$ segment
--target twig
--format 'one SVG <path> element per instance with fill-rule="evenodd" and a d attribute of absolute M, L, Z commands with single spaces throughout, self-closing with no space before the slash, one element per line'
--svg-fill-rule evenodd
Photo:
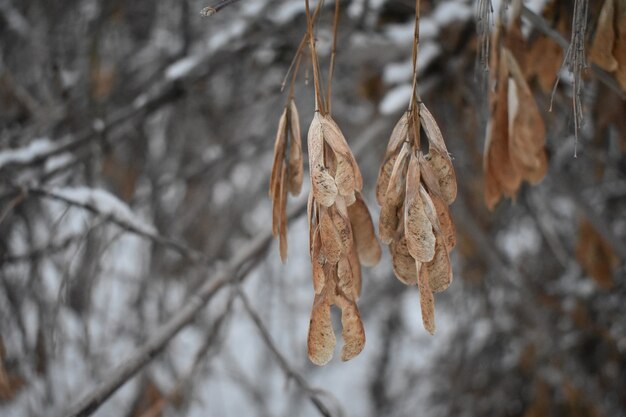
<path fill-rule="evenodd" d="M 99 385 L 71 407 L 65 416 L 89 416 L 99 408 L 110 396 L 156 356 L 179 331 L 193 320 L 196 315 L 219 290 L 237 280 L 239 270 L 248 262 L 254 263 L 258 262 L 258 255 L 266 249 L 272 240 L 271 230 L 265 230 L 247 245 L 238 251 L 216 274 L 213 278 L 208 280 L 200 287 L 192 298 L 186 301 L 177 314 L 154 332 L 150 338 L 127 359 L 114 369 L 110 375 Z M 306 201 L 301 199 L 290 213 L 289 218 L 294 218 L 303 213 L 306 207 Z"/>
<path fill-rule="evenodd" d="M 179 331 L 193 320 L 196 315 L 221 288 L 237 280 L 246 264 L 250 269 L 258 260 L 257 255 L 261 254 L 268 246 L 273 239 L 271 228 L 257 234 L 257 238 L 244 247 L 221 269 L 217 272 L 213 279 L 208 280 L 198 289 L 193 297 L 185 302 L 176 315 L 152 333 L 152 336 L 127 359 L 114 369 L 104 381 L 71 407 L 65 416 L 89 416 L 99 408 L 110 396 L 155 357 Z M 357 156 L 365 151 L 372 142 L 388 129 L 387 122 L 382 120 L 367 127 L 363 130 L 361 140 L 355 143 L 354 150 Z M 304 213 L 306 209 L 306 200 L 299 200 L 289 214 L 287 219 L 293 219 Z"/>
<path fill-rule="evenodd" d="M 313 21 L 310 13 L 309 0 L 305 0 L 305 6 L 307 25 L 307 30 L 310 49 L 313 69 L 314 78 L 315 100 L 315 110 L 319 111 L 323 114 L 326 114 L 323 96 L 321 92 L 319 67 L 318 58 L 315 45 L 315 39 L 313 29 Z"/>
<path fill-rule="evenodd" d="M 253 321 L 266 345 L 276 359 L 288 378 L 292 378 L 303 392 L 304 391 L 314 405 L 323 416 L 330 417 L 331 413 L 317 396 L 319 389 L 315 390 L 310 387 L 305 379 L 291 367 L 284 356 L 280 352 L 274 343 L 269 332 L 256 312 L 252 307 L 243 291 L 237 287 L 236 290 L 238 296 L 241 300 L 246 311 Z"/>
<path fill-rule="evenodd" d="M 193 262 L 209 264 L 210 260 L 205 254 L 184 244 L 155 232 L 138 227 L 127 221 L 119 218 L 109 213 L 104 213 L 96 206 L 88 202 L 85 203 L 73 200 L 55 192 L 42 187 L 33 186 L 29 187 L 22 187 L 25 192 L 33 195 L 37 195 L 63 202 L 71 206 L 82 208 L 104 219 L 128 232 L 150 240 L 158 244 L 171 249 Z"/>
<path fill-rule="evenodd" d="M 224 8 L 239 1 L 240 0 L 222 0 L 216 4 L 211 6 L 206 7 L 201 10 L 200 14 L 205 17 L 209 17 L 215 14 Z"/>
<path fill-rule="evenodd" d="M 327 93 L 328 113 L 331 114 L 332 96 L 332 80 L 334 71 L 336 54 L 337 40 L 338 24 L 339 20 L 340 4 L 340 0 L 335 0 L 335 8 L 333 22 L 333 38 L 328 77 L 328 89 Z"/>

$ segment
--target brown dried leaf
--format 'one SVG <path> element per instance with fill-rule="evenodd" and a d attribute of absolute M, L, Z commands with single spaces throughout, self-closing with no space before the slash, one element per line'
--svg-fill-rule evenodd
<path fill-rule="evenodd" d="M 613 55 L 618 63 L 618 67 L 614 73 L 623 91 L 626 91 L 626 4 L 623 0 L 616 3 L 617 7 L 616 13 L 617 15 L 615 20 L 617 33 L 615 44 L 613 51 Z"/>
<path fill-rule="evenodd" d="M 563 48 L 551 39 L 546 36 L 540 36 L 531 46 L 528 54 L 527 63 L 527 79 L 530 79 L 534 74 L 537 78 L 541 90 L 545 93 L 551 92 L 563 61 Z"/>
<path fill-rule="evenodd" d="M 369 267 L 376 265 L 379 261 L 381 256 L 381 249 L 375 234 L 373 223 L 371 216 L 364 200 L 361 194 L 357 192 L 355 203 L 351 205 L 347 208 L 359 258 L 360 262 Z"/>
<path fill-rule="evenodd" d="M 509 81 L 508 90 L 509 156 L 514 169 L 525 179 L 535 183 L 541 180 L 547 172 L 547 158 L 545 150 L 545 126 L 537 105 L 520 69 L 511 54 L 507 53 L 508 62 L 512 77 Z"/>
<path fill-rule="evenodd" d="M 490 96 L 490 119 L 487 126 L 487 134 L 483 164 L 485 176 L 485 195 L 487 206 L 493 208 L 503 194 L 511 197 L 515 195 L 521 183 L 521 177 L 512 164 L 509 150 L 508 97 L 508 85 L 509 73 L 506 49 L 502 48 L 498 53 L 499 59 L 493 76 L 497 78 L 496 91 Z"/>
<path fill-rule="evenodd" d="M 408 251 L 406 239 L 403 235 L 400 239 L 392 241 L 390 245 L 390 250 L 392 258 L 392 263 L 394 274 L 400 281 L 406 285 L 412 285 L 417 283 L 417 271 L 415 261 Z"/>
<path fill-rule="evenodd" d="M 417 158 L 414 154 L 411 154 L 407 172 L 406 187 L 406 194 L 404 220 L 405 235 L 409 252 L 414 259 L 421 262 L 427 262 L 433 259 L 435 250 L 435 237 L 433 231 L 433 226 L 427 217 L 422 199 L 419 192 L 420 182 L 420 173 Z"/>
<path fill-rule="evenodd" d="M 288 174 L 289 182 L 289 192 L 295 196 L 300 194 L 303 178 L 303 159 L 301 137 L 301 132 L 298 112 L 293 98 L 289 103 L 289 114 L 288 118 L 289 126 L 289 132 L 291 136 L 289 154 L 289 170 Z"/>
<path fill-rule="evenodd" d="M 611 247 L 606 241 L 595 229 L 591 223 L 587 221 L 583 221 L 580 226 L 579 232 L 578 243 L 576 247 L 576 258 L 587 274 L 591 276 L 599 287 L 606 289 L 610 288 L 614 285 L 613 278 L 613 272 L 620 262 Z"/>
<path fill-rule="evenodd" d="M 315 295 L 310 321 L 308 336 L 308 354 L 310 361 L 319 366 L 325 365 L 332 359 L 334 348 L 336 344 L 336 339 L 333 331 L 330 313 L 330 304 L 325 294 Z"/>
<path fill-rule="evenodd" d="M 419 270 L 418 285 L 420 296 L 420 302 L 423 324 L 425 329 L 432 335 L 435 331 L 435 321 L 434 316 L 435 312 L 434 299 L 433 293 L 430 288 L 428 272 L 428 268 L 422 268 Z"/>
<path fill-rule="evenodd" d="M 613 50 L 616 36 L 614 25 L 615 13 L 615 7 L 614 0 L 605 0 L 598 18 L 598 22 L 596 27 L 596 31 L 590 53 L 590 60 L 601 68 L 608 72 L 614 72 L 618 67 L 618 63 L 613 54 Z"/>

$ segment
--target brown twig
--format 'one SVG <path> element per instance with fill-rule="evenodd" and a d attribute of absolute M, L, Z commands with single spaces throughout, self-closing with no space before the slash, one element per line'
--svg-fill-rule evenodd
<path fill-rule="evenodd" d="M 314 77 L 315 99 L 315 110 L 319 111 L 323 114 L 326 114 L 323 95 L 322 96 L 321 89 L 318 57 L 316 50 L 312 18 L 310 13 L 309 0 L 305 0 L 305 7 L 307 22 L 307 30 L 312 62 Z"/>
<path fill-rule="evenodd" d="M 236 291 L 245 309 L 257 328 L 264 342 L 279 364 L 286 376 L 293 379 L 301 390 L 307 395 L 313 404 L 323 416 L 330 417 L 331 413 L 324 404 L 318 397 L 320 390 L 311 388 L 305 379 L 291 367 L 285 357 L 283 356 L 274 343 L 269 332 L 256 312 L 252 307 L 244 292 L 238 287 Z"/>
<path fill-rule="evenodd" d="M 338 25 L 339 21 L 340 4 L 340 0 L 335 0 L 335 8 L 333 22 L 333 37 L 332 46 L 329 69 L 328 78 L 328 86 L 327 97 L 328 111 L 329 115 L 331 113 L 332 97 L 332 80 L 334 71 L 336 54 L 337 40 Z"/>
<path fill-rule="evenodd" d="M 162 351 L 172 338 L 176 336 L 180 330 L 190 323 L 199 312 L 212 298 L 219 290 L 239 279 L 244 280 L 246 275 L 242 275 L 244 267 L 251 268 L 259 261 L 259 256 L 269 245 L 273 239 L 271 228 L 258 234 L 256 238 L 237 252 L 216 274 L 212 279 L 208 280 L 197 290 L 192 298 L 186 301 L 176 314 L 160 327 L 153 332 L 151 337 L 123 362 L 114 369 L 110 375 L 71 407 L 65 416 L 89 416 L 99 408 L 108 398 Z M 365 128 L 360 141 L 355 142 L 354 151 L 357 156 L 366 150 L 368 146 L 389 128 L 386 121 L 382 120 Z M 300 200 L 289 214 L 288 219 L 293 219 L 304 213 L 306 209 L 306 200 Z"/>
<path fill-rule="evenodd" d="M 222 0 L 217 3 L 211 6 L 208 6 L 202 9 L 200 13 L 203 17 L 209 17 L 215 14 L 224 8 L 239 1 L 240 0 Z"/>

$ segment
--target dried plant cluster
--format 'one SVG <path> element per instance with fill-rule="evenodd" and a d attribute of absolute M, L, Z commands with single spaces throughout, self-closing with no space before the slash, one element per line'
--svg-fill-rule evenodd
<path fill-rule="evenodd" d="M 483 165 L 485 180 L 485 200 L 488 207 L 492 210 L 503 196 L 514 198 L 523 180 L 535 185 L 546 175 L 548 167 L 547 155 L 545 149 L 545 126 L 537 105 L 525 78 L 523 69 L 520 63 L 525 61 L 525 42 L 519 27 L 519 17 L 505 28 L 500 20 L 494 29 L 492 42 L 493 50 L 490 56 L 489 71 L 489 118 L 487 127 Z"/>
<path fill-rule="evenodd" d="M 596 32 L 590 54 L 591 61 L 606 71 L 614 75 L 622 89 L 626 91 L 626 2 L 622 0 L 605 0 L 599 16 Z"/>
<path fill-rule="evenodd" d="M 286 211 L 287 191 L 294 196 L 300 195 L 303 178 L 303 162 L 300 125 L 298 112 L 294 100 L 290 98 L 281 115 L 275 142 L 273 163 L 270 180 L 269 195 L 272 202 L 272 232 L 274 237 L 279 236 L 279 244 L 281 261 L 285 263 L 287 255 L 287 218 Z"/>
<path fill-rule="evenodd" d="M 308 215 L 310 235 L 310 252 L 313 272 L 314 300 L 308 337 L 308 351 L 310 360 L 317 365 L 323 365 L 332 358 L 336 342 L 330 315 L 330 307 L 334 304 L 341 308 L 342 335 L 344 342 L 341 357 L 345 362 L 360 353 L 365 343 L 365 333 L 357 305 L 361 289 L 361 265 L 372 266 L 378 263 L 381 253 L 370 214 L 360 192 L 362 188 L 362 177 L 353 155 L 340 129 L 330 116 L 316 112 L 308 132 L 308 144 L 311 185 L 308 208 Z"/>
<path fill-rule="evenodd" d="M 339 10 L 337 3 L 333 23 L 333 50 L 330 63 L 327 98 L 322 95 L 320 70 L 312 27 L 320 5 L 312 18 L 306 0 L 307 34 L 294 58 L 296 73 L 303 45 L 308 41 L 310 47 L 315 89 L 315 113 L 308 132 L 308 151 L 311 187 L 308 203 L 309 241 L 314 293 L 308 338 L 308 352 L 310 360 L 317 365 L 324 365 L 332 359 L 336 341 L 331 319 L 331 306 L 336 305 L 341 311 L 342 336 L 344 341 L 342 360 L 349 360 L 361 352 L 365 343 L 365 333 L 357 304 L 361 291 L 361 265 L 373 266 L 380 261 L 381 251 L 370 214 L 362 195 L 363 180 L 355 158 L 341 130 L 330 114 L 332 81 Z M 448 207 L 456 199 L 457 187 L 454 169 L 440 130 L 429 110 L 417 100 L 417 54 L 419 42 L 419 0 L 416 0 L 415 36 L 413 47 L 413 93 L 408 108 L 393 130 L 379 175 L 376 190 L 377 200 L 382 207 L 379 225 L 380 239 L 390 246 L 395 274 L 402 283 L 418 285 L 424 326 L 431 334 L 435 332 L 434 309 L 434 292 L 444 291 L 452 282 L 452 271 L 449 254 L 456 242 L 454 225 Z M 294 73 L 289 103 L 279 121 L 269 193 L 273 202 L 273 233 L 280 236 L 280 252 L 283 263 L 287 252 L 285 211 L 287 188 L 294 194 L 299 193 L 302 177 L 302 162 L 297 115 L 292 97 Z M 420 147 L 420 133 L 422 125 L 428 141 L 428 149 L 425 154 Z"/>
<path fill-rule="evenodd" d="M 453 166 L 438 125 L 424 104 L 420 104 L 417 112 L 410 110 L 404 113 L 392 132 L 376 185 L 376 195 L 381 208 L 379 231 L 381 241 L 389 246 L 393 262 L 393 269 L 397 278 L 406 285 L 418 284 L 423 323 L 426 330 L 432 334 L 435 330 L 434 313 L 434 292 L 444 291 L 452 282 L 452 271 L 449 254 L 456 243 L 455 230 L 448 206 L 456 199 L 457 185 Z M 424 154 L 420 148 L 420 120 L 428 140 L 428 153 Z"/>

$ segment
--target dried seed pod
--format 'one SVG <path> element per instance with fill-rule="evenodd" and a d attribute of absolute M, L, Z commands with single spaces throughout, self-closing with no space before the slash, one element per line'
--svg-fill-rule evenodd
<path fill-rule="evenodd" d="M 395 164 L 398 153 L 402 144 L 408 140 L 408 117 L 409 113 L 406 111 L 394 127 L 387 148 L 386 153 L 380 168 L 376 185 L 376 195 L 378 203 L 382 206 L 385 196 L 393 168 Z"/>
<path fill-rule="evenodd" d="M 448 252 L 443 235 L 439 234 L 437 237 L 435 249 L 435 255 L 432 261 L 425 264 L 428 273 L 430 290 L 434 292 L 441 292 L 448 288 L 452 281 L 453 275 Z"/>
<path fill-rule="evenodd" d="M 430 195 L 435 208 L 443 236 L 445 241 L 448 252 L 450 252 L 456 245 L 456 236 L 455 227 L 448 207 L 439 197 L 435 195 Z"/>
<path fill-rule="evenodd" d="M 349 161 L 344 158 L 341 154 L 335 154 L 336 162 L 336 171 L 335 180 L 339 195 L 346 197 L 348 205 L 353 203 L 355 199 L 355 180 L 353 168 Z"/>
<path fill-rule="evenodd" d="M 446 203 L 450 204 L 455 200 L 457 192 L 457 185 L 456 178 L 453 166 L 440 130 L 434 118 L 425 105 L 421 102 L 420 107 L 420 119 L 429 142 L 429 155 L 428 162 L 431 166 L 437 178 L 440 194 Z"/>
<path fill-rule="evenodd" d="M 614 27 L 615 15 L 615 0 L 605 0 L 599 15 L 596 32 L 592 47 L 589 54 L 590 60 L 601 68 L 608 72 L 616 71 L 619 65 L 613 53 L 616 36 L 616 32 Z"/>
<path fill-rule="evenodd" d="M 322 252 L 328 262 L 334 265 L 341 259 L 344 250 L 343 245 L 342 238 L 334 223 L 332 218 L 327 209 L 323 208 L 320 212 L 320 237 L 322 245 Z"/>
<path fill-rule="evenodd" d="M 353 241 L 353 235 L 345 201 L 340 197 L 338 197 L 334 206 L 330 207 L 328 211 L 338 232 L 341 239 L 342 249 L 342 254 L 347 254 L 352 249 Z"/>
<path fill-rule="evenodd" d="M 313 285 L 315 294 L 320 294 L 325 286 L 326 282 L 325 276 L 323 268 L 325 262 L 325 258 L 322 253 L 322 246 L 319 226 L 317 226 L 313 234 L 313 242 L 311 246 L 311 257 L 312 267 Z"/>
<path fill-rule="evenodd" d="M 397 240 L 392 241 L 390 245 L 390 251 L 392 258 L 392 263 L 394 274 L 400 281 L 406 285 L 413 285 L 417 283 L 417 271 L 414 258 L 409 254 L 407 246 L 406 238 L 403 236 Z"/>
<path fill-rule="evenodd" d="M 337 272 L 338 280 L 337 284 L 339 289 L 345 294 L 347 298 L 354 300 L 355 292 L 355 288 L 354 277 L 351 264 L 347 255 L 341 259 L 339 261 L 337 265 Z"/>
<path fill-rule="evenodd" d="M 379 225 L 379 234 L 382 241 L 387 244 L 393 240 L 399 225 L 398 208 L 402 207 L 405 191 L 405 179 L 410 146 L 405 142 L 402 147 L 395 162 L 381 209 Z"/>
<path fill-rule="evenodd" d="M 289 182 L 289 192 L 295 196 L 299 195 L 301 190 L 303 178 L 303 160 L 300 123 L 297 108 L 293 99 L 291 99 L 288 106 L 289 110 L 288 119 L 290 137 L 289 158 L 289 170 L 288 174 Z"/>
<path fill-rule="evenodd" d="M 353 244 L 353 248 L 348 255 L 348 259 L 352 270 L 353 278 L 353 287 L 354 285 L 353 293 L 353 297 L 355 301 L 358 301 L 361 293 L 362 285 L 362 281 L 361 268 L 358 256 L 357 255 L 355 244 Z"/>
<path fill-rule="evenodd" d="M 347 207 L 353 234 L 355 239 L 359 260 L 366 266 L 370 267 L 375 265 L 379 262 L 381 255 L 381 249 L 375 235 L 372 219 L 361 194 L 357 192 L 355 203 Z"/>
<path fill-rule="evenodd" d="M 427 262 L 433 259 L 435 250 L 435 237 L 433 231 L 433 227 L 426 214 L 423 201 L 419 193 L 420 173 L 417 158 L 414 154 L 411 154 L 407 172 L 406 189 L 406 196 L 404 218 L 405 235 L 407 240 L 407 245 L 409 252 L 414 259 L 421 262 Z"/>
<path fill-rule="evenodd" d="M 334 120 L 328 115 L 324 116 L 321 116 L 321 125 L 325 141 L 330 146 L 334 153 L 342 156 L 352 167 L 355 186 L 355 191 L 361 191 L 363 184 L 363 182 L 360 170 L 343 134 Z"/>
<path fill-rule="evenodd" d="M 310 361 L 319 366 L 324 365 L 332 359 L 334 348 L 336 344 L 336 340 L 332 325 L 330 314 L 330 302 L 325 294 L 315 295 L 310 321 L 308 336 L 308 354 Z"/>
<path fill-rule="evenodd" d="M 432 335 L 435 331 L 435 322 L 434 315 L 435 311 L 434 304 L 434 298 L 433 293 L 430 288 L 428 269 L 423 267 L 418 269 L 418 285 L 420 296 L 420 304 L 424 328 Z"/>
<path fill-rule="evenodd" d="M 336 296 L 336 303 L 341 309 L 342 313 L 341 317 L 342 325 L 342 337 L 344 341 L 341 358 L 343 361 L 347 361 L 358 355 L 362 350 L 365 344 L 365 334 L 359 311 L 355 302 L 348 299 L 340 295 Z"/>
<path fill-rule="evenodd" d="M 319 113 L 316 113 L 309 129 L 308 136 L 309 164 L 311 175 L 311 181 L 312 191 L 316 201 L 326 207 L 331 206 L 334 202 L 338 192 L 334 178 L 328 172 L 324 164 L 324 138 Z"/>
<path fill-rule="evenodd" d="M 280 209 L 280 221 L 279 242 L 279 246 L 280 256 L 282 263 L 285 263 L 287 258 L 287 252 L 288 248 L 287 241 L 287 215 L 286 211 L 287 189 L 287 166 L 283 164 L 280 182 L 280 201 L 278 205 Z"/>
<path fill-rule="evenodd" d="M 283 178 L 284 157 L 287 137 L 287 112 L 285 108 L 279 120 L 279 124 L 274 147 L 274 153 L 272 169 L 270 180 L 269 195 L 272 202 L 272 233 L 274 237 L 278 236 L 280 227 L 280 219 L 282 207 L 281 203 L 282 198 L 281 189 Z"/>
<path fill-rule="evenodd" d="M 507 55 L 511 76 L 508 86 L 508 116 L 509 148 L 510 158 L 515 170 L 520 173 L 522 177 L 532 183 L 536 183 L 544 177 L 547 171 L 547 158 L 545 148 L 545 126 L 534 98 L 519 67 L 512 54 L 504 51 Z"/>

